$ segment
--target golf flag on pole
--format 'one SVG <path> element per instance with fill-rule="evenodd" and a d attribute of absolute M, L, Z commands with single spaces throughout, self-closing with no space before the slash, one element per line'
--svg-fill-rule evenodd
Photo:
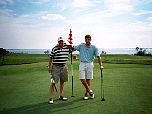
<path fill-rule="evenodd" d="M 72 53 L 73 49 L 72 51 L 73 45 L 72 39 L 73 41 L 72 36 L 72 30 L 70 28 L 70 31 L 68 41 L 70 45 L 70 49 L 71 59 L 71 66 L 72 78 L 72 96 L 70 97 L 74 97 L 73 92 L 73 70 L 72 57 Z"/>

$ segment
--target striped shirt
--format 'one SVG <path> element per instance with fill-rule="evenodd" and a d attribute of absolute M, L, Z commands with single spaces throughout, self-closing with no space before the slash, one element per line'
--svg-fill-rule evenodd
<path fill-rule="evenodd" d="M 52 64 L 53 63 L 54 63 L 57 64 L 55 63 L 60 64 L 65 64 L 66 63 L 68 59 L 69 49 L 67 45 L 64 45 L 63 48 L 60 48 L 58 45 L 53 48 L 52 49 L 51 53 L 50 54 L 50 58 L 54 59 L 53 60 Z"/>

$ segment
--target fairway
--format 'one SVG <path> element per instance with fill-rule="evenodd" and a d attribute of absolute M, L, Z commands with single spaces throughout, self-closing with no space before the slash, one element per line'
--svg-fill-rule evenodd
<path fill-rule="evenodd" d="M 69 81 L 65 85 L 65 89 L 64 93 L 67 98 L 68 96 L 68 101 L 58 101 L 59 92 L 55 94 L 55 99 L 54 104 L 48 104 L 49 92 L 49 81 L 48 72 L 46 67 L 48 63 L 46 62 L 42 62 L 30 64 L 14 65 L 10 65 L 0 66 L 0 114 L 7 113 L 19 113 L 23 114 L 25 113 L 32 114 L 30 113 L 41 114 L 85 114 L 151 114 L 152 112 L 152 65 L 132 64 L 112 64 L 106 63 L 104 64 L 105 68 L 103 72 L 104 81 L 104 85 L 105 101 L 101 101 L 100 86 L 100 80 L 101 80 L 99 68 L 98 63 L 95 63 L 94 72 L 94 80 L 90 83 L 92 83 L 92 88 L 95 94 L 95 99 L 93 100 L 90 99 L 85 101 L 82 98 L 84 94 L 84 88 L 80 82 L 78 78 L 78 66 L 79 62 L 74 60 L 73 64 L 74 68 L 74 96 L 76 97 L 71 97 L 71 74 L 70 63 L 68 63 L 69 73 Z"/>

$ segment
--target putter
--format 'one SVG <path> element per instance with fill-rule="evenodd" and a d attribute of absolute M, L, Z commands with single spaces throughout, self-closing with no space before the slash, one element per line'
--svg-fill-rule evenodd
<path fill-rule="evenodd" d="M 57 92 L 57 89 L 54 81 L 52 77 L 51 79 L 51 83 L 52 83 L 54 88 L 55 88 L 56 92 Z M 54 90 L 54 89 L 53 89 L 53 90 Z"/>
<path fill-rule="evenodd" d="M 103 78 L 102 69 L 101 72 L 101 101 L 105 101 L 104 94 L 103 82 Z"/>
<path fill-rule="evenodd" d="M 52 85 L 53 83 L 53 89 L 54 87 L 57 93 L 57 87 L 56 89 L 55 81 L 54 81 L 51 73 L 49 73 L 49 76 L 51 80 Z M 54 89 L 53 90 L 54 92 Z"/>
<path fill-rule="evenodd" d="M 54 81 L 51 73 L 49 73 L 49 77 L 51 78 L 51 83 L 53 83 L 53 86 L 55 89 L 57 93 L 57 89 Z M 50 66 L 45 66 L 48 68 Z M 53 90 L 54 92 L 54 89 Z"/>

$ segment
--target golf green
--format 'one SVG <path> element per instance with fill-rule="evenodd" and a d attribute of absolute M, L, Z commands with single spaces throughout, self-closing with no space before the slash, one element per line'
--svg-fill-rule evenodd
<path fill-rule="evenodd" d="M 110 64 L 106 63 L 104 64 L 105 68 L 103 71 L 103 81 L 104 95 L 105 101 L 101 101 L 101 78 L 98 63 L 95 63 L 94 72 L 94 79 L 91 83 L 91 87 L 96 95 L 94 100 L 88 99 L 90 100 L 82 100 L 85 90 L 78 78 L 78 66 L 79 62 L 73 62 L 74 72 L 74 96 L 76 97 L 71 97 L 72 93 L 71 88 L 71 72 L 70 63 L 68 63 L 69 71 L 69 82 L 65 83 L 64 94 L 68 99 L 68 101 L 62 101 L 58 100 L 59 92 L 55 93 L 55 99 L 54 104 L 48 104 L 49 92 L 49 81 L 48 72 L 46 67 L 48 62 L 42 62 L 30 64 L 16 65 L 12 65 L 0 66 L 0 114 L 7 113 L 26 113 L 31 114 L 29 113 L 44 114 L 56 114 L 61 113 L 66 114 L 70 113 L 79 114 L 93 114 L 97 113 L 102 114 L 100 113 L 107 114 L 151 114 L 152 112 L 152 65 L 130 64 Z M 57 84 L 57 88 L 59 88 L 59 84 Z"/>

